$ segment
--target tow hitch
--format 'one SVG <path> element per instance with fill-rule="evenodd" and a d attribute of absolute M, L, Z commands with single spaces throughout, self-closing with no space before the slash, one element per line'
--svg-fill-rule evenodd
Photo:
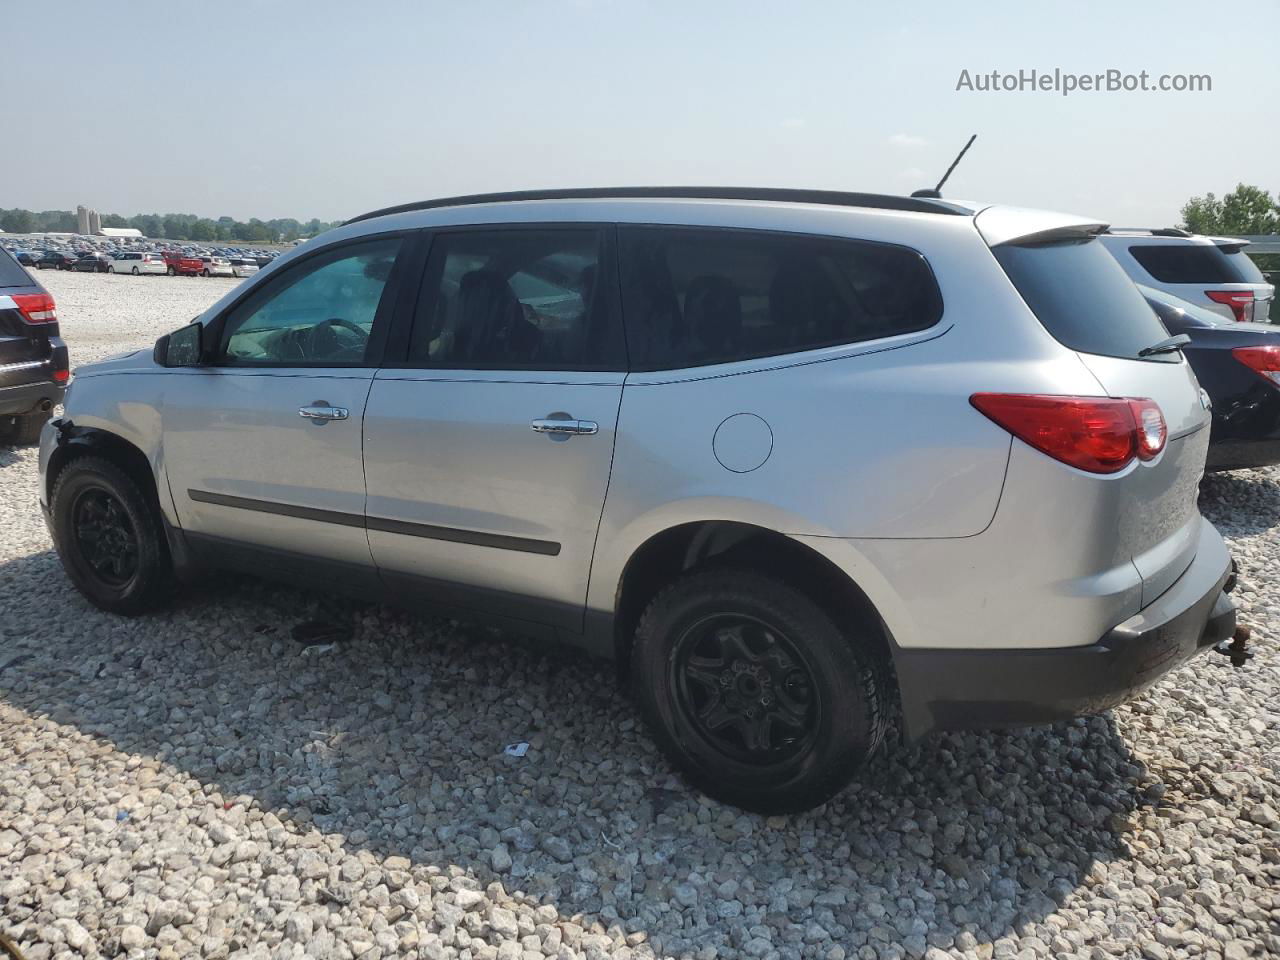
<path fill-rule="evenodd" d="M 1248 642 L 1251 637 L 1251 629 L 1245 625 L 1241 625 L 1236 628 L 1231 641 L 1222 641 L 1213 648 L 1216 652 L 1229 658 L 1234 668 L 1242 668 L 1253 656 L 1253 652 L 1247 649 Z"/>

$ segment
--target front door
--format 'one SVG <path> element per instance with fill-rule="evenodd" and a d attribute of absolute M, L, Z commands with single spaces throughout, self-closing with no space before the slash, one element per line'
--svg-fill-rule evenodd
<path fill-rule="evenodd" d="M 591 227 L 521 227 L 442 231 L 433 240 L 411 335 L 399 362 L 388 362 L 374 379 L 365 418 L 365 464 L 368 489 L 367 523 L 371 551 L 385 581 L 420 597 L 575 631 L 580 630 L 593 549 L 609 477 L 625 364 L 607 229 Z"/>
<path fill-rule="evenodd" d="M 363 522 L 365 502 L 361 424 L 393 297 L 393 269 L 403 240 L 393 235 L 320 250 L 277 274 L 211 324 L 209 333 L 218 339 L 211 365 L 182 369 L 163 405 L 164 463 L 181 525 L 199 547 L 241 555 L 246 547 L 301 561 L 320 559 L 353 566 L 373 579 L 372 564 Z"/>

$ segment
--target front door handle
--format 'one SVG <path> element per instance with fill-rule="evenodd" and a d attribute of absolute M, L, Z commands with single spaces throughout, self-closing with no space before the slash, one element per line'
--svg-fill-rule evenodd
<path fill-rule="evenodd" d="M 322 425 L 328 421 L 349 419 L 349 408 L 330 405 L 327 401 L 320 400 L 300 408 L 298 412 L 299 416 L 309 420 L 318 425 Z"/>
<path fill-rule="evenodd" d="M 586 420 L 564 419 L 536 419 L 531 422 L 532 431 L 549 435 L 554 439 L 566 439 L 572 436 L 578 436 L 593 435 L 598 433 L 598 423 Z"/>

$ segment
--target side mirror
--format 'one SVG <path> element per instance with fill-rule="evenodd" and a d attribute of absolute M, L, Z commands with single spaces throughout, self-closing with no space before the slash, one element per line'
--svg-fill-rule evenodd
<path fill-rule="evenodd" d="M 157 340 L 153 353 L 153 358 L 157 364 L 166 367 L 186 367 L 199 365 L 202 360 L 202 323 L 194 322 L 170 334 L 161 337 Z"/>

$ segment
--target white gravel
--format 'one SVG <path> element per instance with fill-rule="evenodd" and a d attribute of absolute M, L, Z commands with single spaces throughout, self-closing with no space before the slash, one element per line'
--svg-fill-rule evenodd
<path fill-rule="evenodd" d="M 1280 585 L 1280 471 L 1249 471 L 1206 480 L 1202 508 L 1228 534 L 1241 566 L 1242 619 L 1254 626 L 1257 658 L 1244 672 L 1206 654 L 1137 701 L 1102 718 L 1019 733 L 947 736 L 878 763 L 861 784 L 809 815 L 766 819 L 719 805 L 685 789 L 658 755 L 605 666 L 441 621 L 421 621 L 384 608 L 334 607 L 354 625 L 354 639 L 323 655 L 303 652 L 288 627 L 315 614 L 317 601 L 299 592 L 238 579 L 214 580 L 165 614 L 128 622 L 94 611 L 67 585 L 35 503 L 36 452 L 0 448 L 0 924 L 32 960 L 54 957 L 456 957 L 465 960 L 626 957 L 878 958 L 883 957 L 1259 957 L 1280 955 Z M 232 281 L 46 274 L 75 364 L 142 345 L 185 323 Z M 505 744 L 529 741 L 524 758 L 504 755 Z"/>

